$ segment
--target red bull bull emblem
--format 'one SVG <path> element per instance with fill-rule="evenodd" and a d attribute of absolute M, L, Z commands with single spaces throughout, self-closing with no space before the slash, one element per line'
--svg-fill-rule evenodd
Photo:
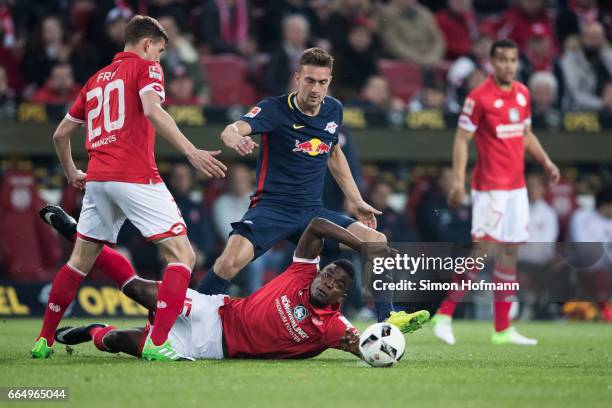
<path fill-rule="evenodd" d="M 327 144 L 316 138 L 307 141 L 301 142 L 296 139 L 295 143 L 295 147 L 292 152 L 301 152 L 306 153 L 311 156 L 316 156 L 316 155 L 329 153 L 331 149 L 331 144 Z"/>

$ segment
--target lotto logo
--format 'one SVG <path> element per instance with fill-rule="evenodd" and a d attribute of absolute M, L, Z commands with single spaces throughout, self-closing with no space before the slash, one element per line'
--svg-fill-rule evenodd
<path fill-rule="evenodd" d="M 167 307 L 167 304 L 163 301 L 158 301 L 157 304 L 157 309 L 163 309 Z"/>
<path fill-rule="evenodd" d="M 58 305 L 54 303 L 49 303 L 49 309 L 54 312 L 56 312 L 56 313 L 61 311 L 61 307 Z"/>
<path fill-rule="evenodd" d="M 170 231 L 175 235 L 179 235 L 185 231 L 186 227 L 182 224 L 175 224 L 171 229 Z"/>

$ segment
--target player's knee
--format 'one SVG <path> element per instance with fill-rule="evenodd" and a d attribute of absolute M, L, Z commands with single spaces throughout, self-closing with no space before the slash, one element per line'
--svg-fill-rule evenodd
<path fill-rule="evenodd" d="M 213 268 L 215 273 L 220 277 L 224 279 L 231 279 L 237 275 L 237 274 L 244 265 L 241 265 L 237 257 L 230 255 L 224 253 L 216 260 Z"/>
<path fill-rule="evenodd" d="M 368 234 L 367 242 L 387 243 L 387 238 L 384 234 L 380 232 L 375 230 L 371 230 Z"/>

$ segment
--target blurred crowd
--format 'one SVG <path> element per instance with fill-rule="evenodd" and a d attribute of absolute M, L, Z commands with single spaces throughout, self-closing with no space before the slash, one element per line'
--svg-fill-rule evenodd
<path fill-rule="evenodd" d="M 328 49 L 337 59 L 331 92 L 346 104 L 374 109 L 412 110 L 437 109 L 457 113 L 467 92 L 482 82 L 491 71 L 488 55 L 490 44 L 497 38 L 510 38 L 519 45 L 521 52 L 520 78 L 532 91 L 534 112 L 544 114 L 553 111 L 591 111 L 612 113 L 612 51 L 608 42 L 612 35 L 612 2 L 603 0 L 241 0 L 0 0 L 0 118 L 14 115 L 15 104 L 24 101 L 60 104 L 70 103 L 85 80 L 122 50 L 125 25 L 134 14 L 147 14 L 157 18 L 168 32 L 170 40 L 162 61 L 167 83 L 168 104 L 214 106 L 249 105 L 266 95 L 284 93 L 292 88 L 291 77 L 303 49 L 315 45 Z"/>

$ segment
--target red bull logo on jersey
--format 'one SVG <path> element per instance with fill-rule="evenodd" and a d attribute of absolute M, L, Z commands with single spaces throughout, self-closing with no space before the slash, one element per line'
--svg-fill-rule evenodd
<path fill-rule="evenodd" d="M 311 156 L 316 156 L 320 154 L 326 154 L 330 152 L 332 146 L 323 142 L 319 139 L 315 138 L 307 141 L 301 142 L 296 139 L 295 142 L 295 147 L 292 152 L 302 152 L 307 154 Z"/>

